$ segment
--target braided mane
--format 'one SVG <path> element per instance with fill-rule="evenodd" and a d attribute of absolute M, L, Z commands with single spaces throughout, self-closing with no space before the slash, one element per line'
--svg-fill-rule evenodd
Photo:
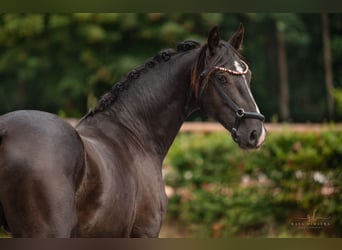
<path fill-rule="evenodd" d="M 161 51 L 155 56 L 147 60 L 144 64 L 137 67 L 133 69 L 118 82 L 113 86 L 111 90 L 103 95 L 100 99 L 96 107 L 89 111 L 88 115 L 93 115 L 98 112 L 105 110 L 115 102 L 122 91 L 128 88 L 131 81 L 140 77 L 140 75 L 146 72 L 150 69 L 153 69 L 157 64 L 169 61 L 171 57 L 177 54 L 186 52 L 193 49 L 198 48 L 200 45 L 197 41 L 187 40 L 182 42 L 177 45 L 176 49 L 166 49 Z"/>

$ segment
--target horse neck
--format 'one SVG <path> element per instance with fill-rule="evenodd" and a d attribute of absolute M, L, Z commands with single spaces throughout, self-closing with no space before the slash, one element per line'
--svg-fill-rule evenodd
<path fill-rule="evenodd" d="M 98 120 L 97 124 L 102 124 L 96 128 L 103 131 L 101 132 L 114 139 L 120 132 L 120 137 L 134 140 L 134 145 L 145 151 L 149 150 L 158 155 L 162 160 L 165 156 L 181 126 L 190 113 L 196 108 L 190 84 L 191 80 L 191 72 L 193 61 L 195 59 L 197 48 L 186 53 L 175 54 L 168 62 L 161 62 L 147 72 L 142 74 L 138 78 L 127 83 L 129 87 L 121 92 L 116 101 L 114 102 L 102 112 L 95 113 L 92 118 Z"/>

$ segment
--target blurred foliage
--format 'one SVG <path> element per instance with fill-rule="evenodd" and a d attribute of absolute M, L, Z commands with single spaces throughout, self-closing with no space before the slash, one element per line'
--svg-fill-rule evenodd
<path fill-rule="evenodd" d="M 333 92 L 333 94 L 336 104 L 336 109 L 337 115 L 342 116 L 342 88 L 335 88 Z"/>
<path fill-rule="evenodd" d="M 278 117 L 279 81 L 276 53 L 275 34 L 275 26 L 281 27 L 284 31 L 287 44 L 291 97 L 290 102 L 293 121 L 324 121 L 327 115 L 324 81 L 324 72 L 322 55 L 321 20 L 319 14 L 278 14 L 248 13 L 242 14 L 198 13 L 194 14 L 176 13 L 171 14 L 151 13 L 138 14 L 132 13 L 85 13 L 63 14 L 0 14 L 0 114 L 17 109 L 40 109 L 66 116 L 81 117 L 89 108 L 94 106 L 98 99 L 129 70 L 154 55 L 161 49 L 174 46 L 179 42 L 186 39 L 194 39 L 205 43 L 209 28 L 218 24 L 223 38 L 229 39 L 241 21 L 246 26 L 244 53 L 253 71 L 253 82 L 252 86 L 255 98 L 266 117 Z M 339 34 L 342 26 L 342 14 L 330 14 L 332 54 L 334 72 L 339 72 L 342 58 L 342 38 Z M 334 83 L 336 87 L 342 87 L 342 74 L 334 74 Z M 342 117 L 336 116 L 337 122 Z"/>
<path fill-rule="evenodd" d="M 176 221 L 183 227 L 191 231 L 195 236 L 210 237 L 290 237 L 297 236 L 318 237 L 342 237 L 342 186 L 341 182 L 342 174 L 341 166 L 342 160 L 342 139 L 341 132 L 332 128 L 321 133 L 303 133 L 299 134 L 286 131 L 269 135 L 264 146 L 258 151 L 241 151 L 226 134 L 221 133 L 201 134 L 180 134 L 172 146 L 164 164 L 166 184 L 173 189 L 173 193 L 169 200 L 167 220 Z M 310 223 L 310 217 L 317 224 L 327 223 L 314 228 L 307 225 L 303 227 L 300 223 Z"/>

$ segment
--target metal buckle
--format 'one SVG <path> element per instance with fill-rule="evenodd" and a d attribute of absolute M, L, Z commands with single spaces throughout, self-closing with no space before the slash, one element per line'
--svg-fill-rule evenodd
<path fill-rule="evenodd" d="M 236 117 L 241 118 L 243 118 L 245 114 L 245 112 L 243 108 L 239 108 L 236 112 Z"/>

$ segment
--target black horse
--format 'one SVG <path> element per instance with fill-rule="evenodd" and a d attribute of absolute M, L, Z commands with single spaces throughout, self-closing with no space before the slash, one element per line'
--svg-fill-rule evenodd
<path fill-rule="evenodd" d="M 220 122 L 231 133 L 234 140 L 241 148 L 259 148 L 264 141 L 266 132 L 263 123 L 264 117 L 260 113 L 249 88 L 251 73 L 247 65 L 241 58 L 240 53 L 245 29 L 241 26 L 228 42 L 220 39 L 217 26 L 210 31 L 207 44 L 202 46 L 194 41 L 186 41 L 179 44 L 176 49 L 167 49 L 150 59 L 145 64 L 134 69 L 101 98 L 97 106 L 82 118 L 75 128 L 53 114 L 28 110 L 11 112 L 0 117 L 0 223 L 8 229 L 14 237 L 157 237 L 166 211 L 167 203 L 162 175 L 162 162 L 168 151 L 184 120 L 195 110 L 200 108 L 204 113 Z"/>

